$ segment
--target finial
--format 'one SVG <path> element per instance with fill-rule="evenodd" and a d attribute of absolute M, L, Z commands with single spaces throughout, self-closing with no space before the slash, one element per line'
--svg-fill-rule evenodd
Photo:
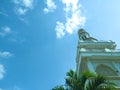
<path fill-rule="evenodd" d="M 97 39 L 96 39 L 92 37 L 91 38 L 88 32 L 87 32 L 83 29 L 79 29 L 78 32 L 79 40 L 86 41 L 97 41 Z"/>

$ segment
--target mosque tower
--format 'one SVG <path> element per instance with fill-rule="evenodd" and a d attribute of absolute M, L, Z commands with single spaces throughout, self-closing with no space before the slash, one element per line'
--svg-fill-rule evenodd
<path fill-rule="evenodd" d="M 110 79 L 111 80 L 116 83 L 119 89 L 120 85 L 120 51 L 116 50 L 116 46 L 115 42 L 111 41 L 112 40 L 108 41 L 104 41 L 98 40 L 90 36 L 88 32 L 87 33 L 84 29 L 80 29 L 78 32 L 79 39 L 78 42 L 77 50 L 76 63 L 76 69 L 77 75 L 79 75 L 83 72 L 87 70 L 88 70 L 95 73 L 96 74 L 102 74 L 108 76 Z"/>

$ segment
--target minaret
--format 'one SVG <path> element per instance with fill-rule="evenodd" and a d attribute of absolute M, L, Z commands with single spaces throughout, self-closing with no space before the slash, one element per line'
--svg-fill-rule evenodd
<path fill-rule="evenodd" d="M 102 74 L 107 76 L 120 87 L 120 51 L 116 50 L 116 46 L 115 42 L 111 41 L 112 40 L 108 41 L 98 40 L 90 36 L 88 32 L 87 33 L 84 29 L 80 29 L 78 32 L 78 35 L 79 37 L 77 50 L 76 65 L 76 69 L 77 75 L 79 75 L 84 71 L 88 70 L 97 74 Z"/>

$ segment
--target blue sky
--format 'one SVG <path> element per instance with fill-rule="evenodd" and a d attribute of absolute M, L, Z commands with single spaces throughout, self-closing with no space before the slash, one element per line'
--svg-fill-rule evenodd
<path fill-rule="evenodd" d="M 57 85 L 64 84 L 65 73 L 71 69 L 75 69 L 75 62 L 78 39 L 77 32 L 79 28 L 83 28 L 90 33 L 90 35 L 100 40 L 112 40 L 117 43 L 117 47 L 119 50 L 120 46 L 119 34 L 120 32 L 120 0 L 0 0 L 0 90 L 51 90 L 51 88 Z"/>

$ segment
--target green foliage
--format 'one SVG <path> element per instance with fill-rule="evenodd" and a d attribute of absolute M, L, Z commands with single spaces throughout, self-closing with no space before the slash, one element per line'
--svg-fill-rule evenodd
<path fill-rule="evenodd" d="M 92 72 L 88 71 L 84 71 L 86 72 L 83 72 L 79 78 L 80 78 L 80 83 L 81 81 L 82 86 L 85 86 L 86 80 L 92 77 L 96 77 L 96 75 Z"/>
<path fill-rule="evenodd" d="M 51 89 L 53 90 L 65 90 L 63 86 L 57 86 L 53 88 Z"/>
<path fill-rule="evenodd" d="M 72 70 L 70 70 L 70 71 L 66 73 L 67 78 L 65 78 L 66 82 L 67 85 L 72 88 L 76 90 L 78 88 L 81 86 L 77 78 L 77 74 Z"/>
<path fill-rule="evenodd" d="M 111 82 L 108 80 L 107 79 L 105 76 L 101 75 L 97 75 L 96 77 L 92 78 L 91 77 L 88 81 L 87 88 L 86 86 L 87 90 L 117 90 L 115 88 L 115 84 Z"/>
<path fill-rule="evenodd" d="M 83 72 L 80 76 L 77 76 L 77 73 L 75 71 L 71 70 L 70 71 L 66 73 L 66 76 L 65 81 L 67 82 L 65 82 L 67 86 L 65 89 L 63 86 L 57 86 L 51 90 L 115 90 L 116 90 L 115 86 L 116 86 L 114 83 L 109 81 L 105 76 L 101 75 L 97 75 L 89 71 L 87 71 Z M 68 88 L 69 86 L 69 89 Z"/>
<path fill-rule="evenodd" d="M 81 76 L 77 76 L 76 72 L 73 71 L 73 70 L 69 70 L 71 71 L 67 72 L 66 76 L 68 77 L 64 80 L 66 80 L 66 84 L 74 90 L 84 90 L 86 80 L 90 77 L 94 77 L 96 75 L 93 73 L 88 71 L 84 72 L 83 72 Z"/>

